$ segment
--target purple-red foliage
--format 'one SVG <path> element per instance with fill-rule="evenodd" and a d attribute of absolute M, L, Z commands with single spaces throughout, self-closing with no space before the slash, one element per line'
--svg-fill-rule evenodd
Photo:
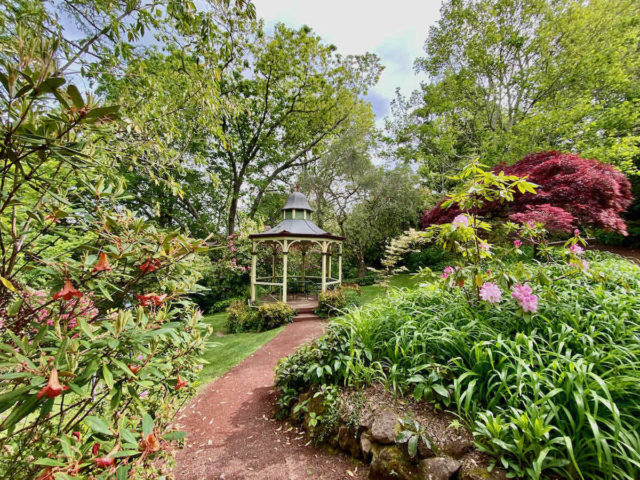
<path fill-rule="evenodd" d="M 496 173 L 502 170 L 507 175 L 527 176 L 528 181 L 538 184 L 537 195 L 527 193 L 523 194 L 517 193 L 513 202 L 505 205 L 495 202 L 487 204 L 477 211 L 477 215 L 507 217 L 521 223 L 533 220 L 545 223 L 548 230 L 553 231 L 567 232 L 578 226 L 592 226 L 627 235 L 626 225 L 620 214 L 626 210 L 632 201 L 631 184 L 624 174 L 612 166 L 593 159 L 584 159 L 574 154 L 555 151 L 531 153 L 511 166 L 498 165 L 493 169 Z M 431 210 L 425 212 L 422 221 L 424 226 L 450 222 L 461 211 L 455 206 L 443 210 L 442 202 Z"/>

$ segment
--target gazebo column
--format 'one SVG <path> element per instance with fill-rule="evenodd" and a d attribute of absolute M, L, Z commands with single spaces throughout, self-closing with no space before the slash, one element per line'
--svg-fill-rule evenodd
<path fill-rule="evenodd" d="M 329 242 L 328 247 L 328 259 L 327 278 L 332 281 L 332 254 L 331 252 L 332 246 Z"/>
<path fill-rule="evenodd" d="M 338 276 L 339 286 L 342 282 L 342 253 L 343 255 L 342 248 L 342 243 L 339 244 L 338 261 Z"/>
<path fill-rule="evenodd" d="M 305 280 L 306 272 L 306 253 L 307 253 L 305 249 L 304 248 L 301 252 L 302 259 L 301 262 L 301 271 L 302 285 L 304 293 L 306 294 L 307 290 L 306 289 L 306 284 Z"/>
<path fill-rule="evenodd" d="M 326 285 L 327 263 L 327 252 L 328 242 L 324 241 L 322 243 L 322 263 L 321 286 L 321 292 L 325 293 L 326 289 Z"/>
<path fill-rule="evenodd" d="M 257 246 L 255 240 L 252 243 L 251 256 L 252 254 L 251 261 L 251 287 L 250 289 L 251 301 L 253 304 L 256 300 L 256 281 L 257 259 L 257 249 L 256 251 Z"/>
<path fill-rule="evenodd" d="M 282 293 L 282 300 L 285 304 L 287 301 L 287 279 L 288 261 L 288 257 L 289 243 L 286 239 L 283 242 L 283 270 Z"/>

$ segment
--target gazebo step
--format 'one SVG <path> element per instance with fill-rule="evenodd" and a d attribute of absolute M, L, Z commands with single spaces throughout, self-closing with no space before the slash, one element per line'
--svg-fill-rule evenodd
<path fill-rule="evenodd" d="M 293 306 L 293 308 L 296 308 L 298 315 L 303 314 L 313 313 L 314 309 L 318 306 L 316 305 L 314 306 L 301 306 L 299 307 Z"/>
<path fill-rule="evenodd" d="M 319 317 L 313 313 L 299 313 L 294 319 L 293 321 L 296 322 L 306 321 L 313 320 L 317 320 L 321 317 Z"/>

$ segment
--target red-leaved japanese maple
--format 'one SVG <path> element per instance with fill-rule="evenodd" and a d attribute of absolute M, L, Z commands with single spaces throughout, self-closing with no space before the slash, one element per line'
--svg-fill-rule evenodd
<path fill-rule="evenodd" d="M 529 154 L 511 166 L 499 165 L 493 168 L 494 172 L 504 171 L 507 175 L 527 176 L 527 180 L 539 185 L 537 194 L 517 194 L 513 202 L 506 204 L 495 202 L 488 203 L 475 213 L 489 217 L 507 217 L 514 221 L 521 223 L 532 221 L 544 223 L 549 231 L 569 233 L 575 226 L 590 226 L 627 235 L 626 225 L 621 215 L 629 206 L 632 201 L 631 185 L 626 176 L 614 167 L 594 159 L 584 159 L 575 154 L 552 151 Z M 442 202 L 431 210 L 425 212 L 422 221 L 424 227 L 449 222 L 461 211 L 455 205 L 447 209 L 442 209 Z"/>

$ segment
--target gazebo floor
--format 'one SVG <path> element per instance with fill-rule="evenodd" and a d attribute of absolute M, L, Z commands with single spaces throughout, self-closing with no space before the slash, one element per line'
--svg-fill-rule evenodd
<path fill-rule="evenodd" d="M 318 305 L 318 299 L 317 295 L 311 294 L 307 295 L 303 294 L 287 294 L 287 302 L 292 308 L 297 310 L 299 313 L 312 312 Z M 258 301 L 258 303 L 274 303 L 282 300 L 279 295 L 267 295 L 262 297 Z"/>

